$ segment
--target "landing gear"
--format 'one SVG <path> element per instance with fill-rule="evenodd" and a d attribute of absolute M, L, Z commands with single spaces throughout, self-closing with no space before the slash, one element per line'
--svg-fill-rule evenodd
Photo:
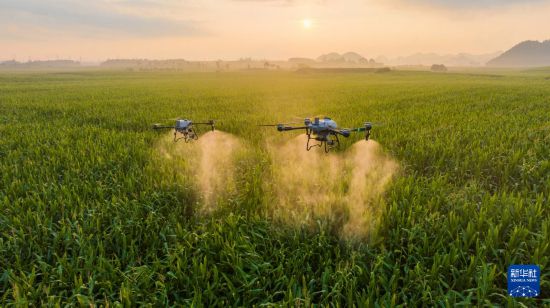
<path fill-rule="evenodd" d="M 311 133 L 312 132 L 308 131 L 307 136 L 306 150 L 309 151 L 314 147 L 323 147 L 324 145 L 324 150 L 327 154 L 331 149 L 336 148 L 340 147 L 339 137 L 335 134 L 329 134 L 326 136 L 317 136 L 311 137 Z M 318 143 L 311 145 L 310 144 L 310 140 L 313 140 L 311 139 L 318 141 Z"/>
<path fill-rule="evenodd" d="M 186 128 L 188 129 L 175 130 L 174 133 L 174 142 L 177 142 L 178 140 L 185 139 L 183 140 L 187 143 L 191 141 L 192 140 L 198 140 L 198 135 L 194 130 L 193 128 Z M 177 135 L 179 132 L 182 136 L 178 138 Z"/>
<path fill-rule="evenodd" d="M 329 134 L 327 139 L 328 140 L 324 141 L 325 145 L 325 152 L 327 153 L 333 148 L 338 148 L 340 145 L 338 135 L 334 134 L 335 135 Z"/>

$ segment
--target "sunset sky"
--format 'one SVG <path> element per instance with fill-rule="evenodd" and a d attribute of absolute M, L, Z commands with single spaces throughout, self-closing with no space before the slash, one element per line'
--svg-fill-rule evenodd
<path fill-rule="evenodd" d="M 286 59 L 293 56 L 316 57 L 321 53 L 355 51 L 367 57 L 408 55 L 419 52 L 454 53 L 465 52 L 478 54 L 506 50 L 522 40 L 550 40 L 550 0 L 346 0 L 79 0 L 0 0 L 0 61 L 14 58 L 18 60 L 68 58 L 95 61 L 111 58 L 182 58 L 191 60 L 252 58 Z"/>

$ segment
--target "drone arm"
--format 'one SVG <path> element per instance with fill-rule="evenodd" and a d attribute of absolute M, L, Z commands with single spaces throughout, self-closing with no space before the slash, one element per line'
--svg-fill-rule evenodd
<path fill-rule="evenodd" d="M 214 121 L 210 121 L 206 122 L 193 122 L 193 124 L 198 125 L 214 125 Z"/>
<path fill-rule="evenodd" d="M 368 140 L 370 136 L 370 131 L 372 127 L 372 125 L 370 122 L 366 122 L 364 127 L 362 127 L 351 129 L 344 129 L 340 130 L 343 132 L 347 132 L 348 136 L 350 132 L 365 132 L 365 140 Z M 343 135 L 346 137 L 348 137 L 347 136 Z"/>
<path fill-rule="evenodd" d="M 277 128 L 277 130 L 281 132 L 285 131 L 298 130 L 302 129 L 306 129 L 308 128 L 307 126 L 299 127 L 295 127 L 280 125 L 278 125 Z"/>
<path fill-rule="evenodd" d="M 350 131 L 352 130 L 344 129 L 330 129 L 330 131 L 340 135 L 346 138 L 350 136 Z"/>
<path fill-rule="evenodd" d="M 365 140 L 369 140 L 370 136 L 370 132 L 372 127 L 370 123 L 367 123 L 365 126 L 365 127 L 356 128 L 349 131 L 358 132 L 365 132 Z"/>
<path fill-rule="evenodd" d="M 215 121 L 211 120 L 207 122 L 192 123 L 195 125 L 209 125 L 211 126 L 211 130 L 214 131 L 214 122 Z"/>

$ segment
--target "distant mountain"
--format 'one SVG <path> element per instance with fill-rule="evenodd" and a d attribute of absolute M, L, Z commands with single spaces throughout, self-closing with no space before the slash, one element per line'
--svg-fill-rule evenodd
<path fill-rule="evenodd" d="M 358 63 L 363 63 L 368 64 L 369 60 L 357 53 L 353 52 L 347 52 L 341 55 L 335 52 L 325 54 L 318 57 L 317 60 L 319 62 L 332 62 L 332 63 L 336 62 L 355 63 L 360 64 Z"/>
<path fill-rule="evenodd" d="M 542 42 L 536 41 L 527 41 L 521 42 L 499 56 L 491 60 L 487 64 L 487 66 L 498 67 L 525 67 L 546 66 L 550 66 L 550 39 Z"/>
<path fill-rule="evenodd" d="M 374 59 L 368 59 L 359 54 L 355 52 L 347 52 L 343 54 L 339 54 L 335 52 L 330 53 L 321 55 L 316 59 L 317 63 L 314 65 L 318 68 L 341 68 L 345 67 L 349 68 L 353 67 L 370 68 L 375 68 L 382 67 L 384 64 L 376 62 Z"/>
<path fill-rule="evenodd" d="M 419 53 L 408 56 L 391 59 L 381 56 L 376 58 L 376 62 L 381 62 L 390 65 L 419 65 L 430 66 L 434 64 L 442 64 L 448 66 L 457 66 L 461 67 L 468 66 L 482 66 L 490 60 L 500 55 L 502 52 L 497 52 L 477 55 L 465 53 L 441 55 L 433 53 Z"/>

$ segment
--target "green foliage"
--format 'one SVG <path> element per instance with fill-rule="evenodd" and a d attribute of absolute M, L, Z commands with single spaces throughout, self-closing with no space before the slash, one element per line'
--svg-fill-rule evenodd
<path fill-rule="evenodd" d="M 186 305 L 250 306 L 271 303 L 293 305 L 326 304 L 368 306 L 535 305 L 550 304 L 550 203 L 550 83 L 544 72 L 515 72 L 499 75 L 404 72 L 381 74 L 212 73 L 199 74 L 81 71 L 61 73 L 0 73 L 0 302 L 4 305 Z M 314 232 L 271 222 L 264 212 L 265 200 L 261 184 L 269 164 L 265 141 L 288 138 L 271 129 L 260 129 L 254 125 L 318 114 L 328 114 L 344 126 L 360 126 L 367 120 L 384 124 L 373 129 L 373 137 L 401 164 L 402 172 L 388 191 L 376 242 L 367 243 L 347 242 L 338 238 L 323 221 Z M 150 129 L 152 123 L 180 116 L 198 119 L 217 119 L 221 129 L 241 137 L 253 150 L 240 160 L 239 195 L 224 202 L 218 212 L 205 217 L 195 213 L 198 203 L 191 183 L 171 169 L 162 166 L 154 146 L 160 135 Z M 541 298 L 513 300 L 506 295 L 506 268 L 513 263 L 535 263 L 542 268 Z M 361 137 L 356 135 L 343 143 L 344 150 Z"/>

